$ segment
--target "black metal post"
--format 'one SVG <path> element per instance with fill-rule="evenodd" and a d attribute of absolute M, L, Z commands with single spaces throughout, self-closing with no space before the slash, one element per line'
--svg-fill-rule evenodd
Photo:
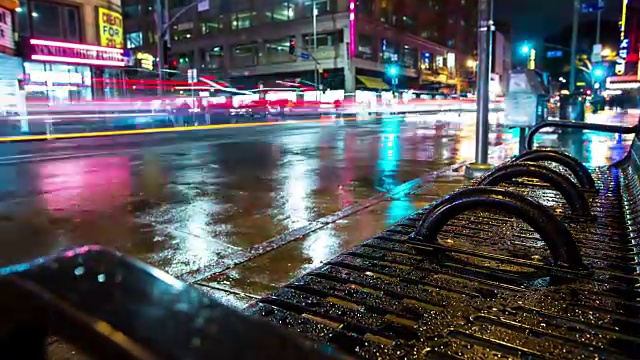
<path fill-rule="evenodd" d="M 479 0 L 478 17 L 478 45 L 479 69 L 477 79 L 477 113 L 476 136 L 476 148 L 475 163 L 469 165 L 465 172 L 466 176 L 472 178 L 476 177 L 490 169 L 488 162 L 489 115 L 489 91 L 491 64 L 493 21 L 493 0 Z"/>

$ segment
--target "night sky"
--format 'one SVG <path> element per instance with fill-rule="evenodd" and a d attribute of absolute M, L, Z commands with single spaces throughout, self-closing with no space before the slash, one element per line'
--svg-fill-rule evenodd
<path fill-rule="evenodd" d="M 516 44 L 526 40 L 535 42 L 560 31 L 564 27 L 571 24 L 572 18 L 573 0 L 494 0 L 494 15 L 496 20 L 505 21 L 511 24 L 512 28 L 512 39 Z M 605 0 L 607 8 L 604 13 L 605 17 L 615 20 L 619 18 L 621 10 L 622 0 Z M 584 19 L 595 18 L 595 15 L 589 14 L 582 17 Z M 590 1 L 588 0 L 581 0 L 584 2 Z"/>

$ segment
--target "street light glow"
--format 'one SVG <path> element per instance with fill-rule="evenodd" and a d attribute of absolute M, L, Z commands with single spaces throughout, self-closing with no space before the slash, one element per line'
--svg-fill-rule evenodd
<path fill-rule="evenodd" d="M 528 54 L 531 50 L 531 48 L 527 45 L 526 44 L 521 47 L 521 52 L 524 54 Z"/>

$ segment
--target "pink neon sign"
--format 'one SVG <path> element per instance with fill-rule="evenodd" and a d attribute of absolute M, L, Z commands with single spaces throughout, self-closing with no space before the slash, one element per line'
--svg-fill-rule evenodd
<path fill-rule="evenodd" d="M 356 17 L 356 0 L 349 0 L 349 36 L 350 40 L 349 53 L 350 57 L 354 57 L 356 52 L 356 29 L 355 25 Z"/>
<path fill-rule="evenodd" d="M 26 52 L 31 60 L 47 62 L 54 62 L 102 66 L 119 67 L 125 66 L 125 60 L 123 54 L 124 50 L 91 45 L 36 39 L 30 39 Z"/>

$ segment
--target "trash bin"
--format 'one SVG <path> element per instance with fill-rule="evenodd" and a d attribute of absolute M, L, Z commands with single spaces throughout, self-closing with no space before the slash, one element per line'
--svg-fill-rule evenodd
<path fill-rule="evenodd" d="M 585 101 L 584 97 L 578 94 L 565 94 L 560 96 L 560 119 L 564 120 L 585 121 Z"/>

